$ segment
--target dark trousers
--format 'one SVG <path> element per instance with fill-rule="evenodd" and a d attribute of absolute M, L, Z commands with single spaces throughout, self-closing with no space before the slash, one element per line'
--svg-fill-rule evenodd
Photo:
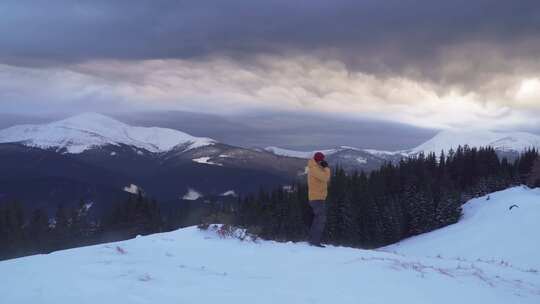
<path fill-rule="evenodd" d="M 326 208 L 324 200 L 317 200 L 315 201 L 309 201 L 309 204 L 313 210 L 314 216 L 310 231 L 309 241 L 316 244 L 320 243 L 323 231 L 325 227 L 326 219 Z"/>

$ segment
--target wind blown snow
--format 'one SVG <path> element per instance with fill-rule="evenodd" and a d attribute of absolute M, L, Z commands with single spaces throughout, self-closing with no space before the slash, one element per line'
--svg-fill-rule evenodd
<path fill-rule="evenodd" d="M 505 304 L 511 303 L 534 304 L 540 303 L 540 277 L 537 253 L 540 249 L 537 234 L 539 230 L 540 190 L 514 188 L 470 201 L 465 207 L 463 220 L 455 225 L 378 250 L 364 250 L 341 247 L 316 248 L 303 243 L 281 243 L 270 241 L 242 241 L 224 234 L 200 230 L 194 227 L 119 242 L 86 247 L 0 262 L 0 272 L 6 276 L 0 287 L 3 303 L 35 303 L 48 304 L 79 303 L 87 304 L 150 303 L 170 304 L 177 303 L 391 303 L 439 304 L 476 303 Z M 520 207 L 509 210 L 509 204 L 515 204 Z"/>

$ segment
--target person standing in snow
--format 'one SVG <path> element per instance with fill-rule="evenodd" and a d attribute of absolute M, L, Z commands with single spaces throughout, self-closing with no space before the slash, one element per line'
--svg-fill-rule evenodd
<path fill-rule="evenodd" d="M 321 243 L 322 232 L 323 232 L 326 222 L 326 208 L 325 201 L 327 197 L 328 189 L 328 185 L 331 173 L 328 164 L 325 160 L 325 156 L 322 152 L 317 152 L 312 159 L 308 160 L 308 172 L 307 176 L 308 182 L 308 193 L 309 203 L 314 213 L 314 217 L 309 236 L 309 243 L 314 246 L 324 247 Z"/>

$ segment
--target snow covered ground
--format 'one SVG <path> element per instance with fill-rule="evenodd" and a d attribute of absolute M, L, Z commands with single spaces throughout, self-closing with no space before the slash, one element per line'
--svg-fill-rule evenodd
<path fill-rule="evenodd" d="M 397 244 L 386 247 L 385 250 L 395 251 L 410 256 L 442 256 L 446 258 L 456 258 L 479 259 L 486 261 L 507 262 L 522 269 L 533 268 L 540 271 L 540 189 L 530 189 L 522 187 L 515 187 L 469 201 L 464 207 L 464 215 L 459 223 L 432 232 L 407 239 Z"/>
<path fill-rule="evenodd" d="M 280 243 L 265 241 L 252 242 L 226 237 L 211 231 L 201 231 L 194 227 L 113 243 L 69 250 L 0 262 L 2 303 L 101 303 L 385 303 L 540 303 L 539 242 L 540 190 L 513 188 L 467 203 L 464 219 L 458 224 L 378 250 L 362 250 L 340 247 L 315 248 L 302 243 Z M 509 204 L 520 206 L 508 211 Z"/>

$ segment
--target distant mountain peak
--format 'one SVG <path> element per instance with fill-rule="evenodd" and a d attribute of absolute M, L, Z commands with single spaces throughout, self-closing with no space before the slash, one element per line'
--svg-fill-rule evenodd
<path fill-rule="evenodd" d="M 154 127 L 143 127 L 131 126 L 105 115 L 97 113 L 83 113 L 62 120 L 46 124 L 36 125 L 18 125 L 0 131 L 0 143 L 21 143 L 28 146 L 50 149 L 65 150 L 69 153 L 81 153 L 89 149 L 110 145 L 127 145 L 154 152 L 166 152 L 178 146 L 182 146 L 186 150 L 214 144 L 215 140 L 202 137 L 195 137 L 183 132 L 171 129 Z"/>
<path fill-rule="evenodd" d="M 263 150 L 272 153 L 276 155 L 283 156 L 310 159 L 317 152 L 321 152 L 327 156 L 335 155 L 341 152 L 347 151 L 351 151 L 370 154 L 376 156 L 383 157 L 388 156 L 403 155 L 402 151 L 395 152 L 382 150 L 368 149 L 362 149 L 350 146 L 342 146 L 344 145 L 331 149 L 322 149 L 310 151 L 300 151 L 282 148 L 273 146 L 267 147 Z"/>
<path fill-rule="evenodd" d="M 421 152 L 428 153 L 433 152 L 438 154 L 442 151 L 448 151 L 457 147 L 467 145 L 471 147 L 483 147 L 490 146 L 499 151 L 514 152 L 520 152 L 533 147 L 540 148 L 540 136 L 535 134 L 524 132 L 491 131 L 487 130 L 446 130 L 440 132 L 431 139 L 411 150 L 410 153 L 413 154 Z"/>
<path fill-rule="evenodd" d="M 389 151 L 369 149 L 360 149 L 348 146 L 340 146 L 333 149 L 319 150 L 328 156 L 332 157 L 339 163 L 343 163 L 352 157 L 350 154 L 359 154 L 366 153 L 378 158 L 388 161 L 395 161 L 404 157 L 416 155 L 421 152 L 438 154 L 442 151 L 447 152 L 452 149 L 456 150 L 459 146 L 480 147 L 485 147 L 489 146 L 500 152 L 514 154 L 522 152 L 529 148 L 536 148 L 540 149 L 540 135 L 524 132 L 514 132 L 479 130 L 446 130 L 438 133 L 433 138 L 414 148 L 406 150 L 393 151 Z M 276 155 L 308 159 L 312 157 L 317 150 L 311 151 L 298 151 L 276 147 L 266 147 L 265 151 L 272 153 Z M 358 159 L 358 162 L 363 163 L 364 159 Z"/>
<path fill-rule="evenodd" d="M 264 150 L 270 153 L 281 156 L 300 158 L 307 159 L 311 158 L 317 152 L 321 152 L 327 156 L 331 155 L 339 151 L 338 149 L 328 149 L 309 151 L 300 151 L 288 149 L 281 148 L 279 147 L 272 146 L 264 148 Z"/>

